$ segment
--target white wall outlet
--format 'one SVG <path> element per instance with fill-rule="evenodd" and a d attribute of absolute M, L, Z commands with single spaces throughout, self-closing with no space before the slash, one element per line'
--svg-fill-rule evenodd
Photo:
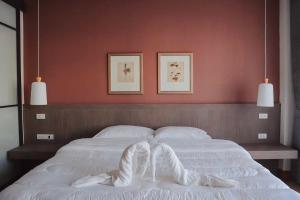
<path fill-rule="evenodd" d="M 268 113 L 259 113 L 259 119 L 268 119 Z"/>
<path fill-rule="evenodd" d="M 263 140 L 267 139 L 267 133 L 258 133 L 258 138 L 259 140 Z"/>
<path fill-rule="evenodd" d="M 46 115 L 43 113 L 40 113 L 36 114 L 36 119 L 41 120 L 42 120 L 46 119 Z"/>
<path fill-rule="evenodd" d="M 54 134 L 37 134 L 36 137 L 37 135 L 37 140 L 54 140 Z"/>

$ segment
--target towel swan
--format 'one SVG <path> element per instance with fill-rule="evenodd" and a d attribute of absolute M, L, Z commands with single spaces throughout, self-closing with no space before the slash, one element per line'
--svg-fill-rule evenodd
<path fill-rule="evenodd" d="M 229 179 L 225 179 L 215 176 L 201 175 L 195 172 L 185 169 L 172 148 L 166 144 L 160 143 L 154 146 L 152 150 L 150 150 L 150 146 L 148 142 L 144 141 L 131 145 L 125 149 L 120 160 L 119 165 L 119 169 L 112 171 L 108 173 L 104 173 L 94 176 L 87 176 L 79 179 L 72 183 L 72 187 L 78 187 L 76 188 L 89 186 L 100 184 L 112 185 L 116 187 L 122 187 L 127 186 L 131 184 L 134 176 L 139 177 L 143 177 L 150 166 L 151 169 L 153 182 L 155 182 L 156 176 L 156 163 L 159 157 L 160 156 L 164 156 L 165 160 L 170 164 L 170 171 L 174 179 L 178 184 L 183 185 L 197 185 L 215 187 L 233 187 L 237 185 L 236 181 Z"/>
<path fill-rule="evenodd" d="M 148 142 L 144 141 L 129 146 L 125 149 L 121 157 L 119 164 L 119 169 L 112 171 L 108 173 L 104 173 L 94 176 L 87 176 L 79 179 L 72 183 L 72 186 L 77 188 L 100 184 L 112 185 L 118 187 L 122 187 L 130 185 L 132 181 L 134 175 L 138 176 L 143 177 L 149 165 L 150 157 L 150 146 Z M 138 166 L 137 161 L 140 161 Z"/>
<path fill-rule="evenodd" d="M 151 166 L 152 178 L 154 182 L 156 178 L 156 163 L 158 159 L 159 156 L 163 156 L 164 160 L 164 162 L 168 162 L 170 164 L 170 168 L 169 170 L 172 174 L 173 178 L 178 184 L 183 185 L 197 185 L 213 187 L 233 187 L 237 185 L 237 181 L 229 179 L 224 179 L 220 177 L 209 175 L 200 175 L 199 173 L 185 169 L 183 165 L 176 155 L 174 151 L 169 145 L 163 143 L 159 143 L 161 144 L 158 144 L 152 149 L 151 154 Z"/>

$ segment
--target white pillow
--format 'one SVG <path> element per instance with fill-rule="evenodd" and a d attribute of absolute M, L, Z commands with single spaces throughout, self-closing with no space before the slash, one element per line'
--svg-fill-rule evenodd
<path fill-rule="evenodd" d="M 211 139 L 211 138 L 204 130 L 192 127 L 168 126 L 167 127 L 163 127 L 158 129 L 154 132 L 155 137 L 153 138 L 158 139 L 166 138 L 179 139 Z"/>
<path fill-rule="evenodd" d="M 149 128 L 137 126 L 127 125 L 118 125 L 114 126 L 111 126 L 106 128 L 102 130 L 93 137 L 96 138 L 143 138 L 148 139 L 153 137 L 154 131 L 154 130 Z"/>

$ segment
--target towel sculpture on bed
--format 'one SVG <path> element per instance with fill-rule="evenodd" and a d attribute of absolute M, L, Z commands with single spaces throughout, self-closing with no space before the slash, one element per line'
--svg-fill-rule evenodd
<path fill-rule="evenodd" d="M 77 188 L 82 187 L 90 186 L 98 184 L 112 185 L 116 187 L 122 187 L 131 185 L 133 178 L 144 177 L 146 171 L 150 166 L 153 181 L 156 181 L 156 164 L 159 157 L 163 155 L 163 161 L 168 163 L 170 167 L 169 171 L 170 171 L 175 182 L 181 185 L 194 185 L 214 187 L 233 187 L 237 185 L 237 181 L 229 179 L 224 179 L 216 176 L 204 175 L 200 175 L 199 173 L 189 170 L 185 169 L 172 148 L 166 144 L 162 143 L 156 144 L 151 150 L 150 145 L 147 141 L 144 141 L 131 145 L 125 149 L 120 160 L 119 165 L 119 169 L 112 171 L 108 173 L 104 173 L 94 176 L 87 176 L 79 179 L 72 183 L 72 186 Z"/>
<path fill-rule="evenodd" d="M 118 187 L 126 186 L 130 185 L 134 176 L 138 176 L 143 177 L 149 165 L 150 157 L 150 146 L 147 141 L 143 141 L 129 146 L 125 149 L 120 160 L 119 165 L 119 169 L 112 171 L 108 173 L 103 173 L 96 176 L 87 176 L 80 179 L 71 184 L 74 187 L 82 187 L 94 185 L 99 184 L 112 185 Z"/>
<path fill-rule="evenodd" d="M 151 152 L 151 163 L 152 175 L 153 181 L 155 181 L 156 173 L 156 163 L 158 159 L 156 159 L 160 156 L 163 156 L 164 161 L 168 162 L 170 166 L 170 171 L 172 174 L 173 178 L 178 184 L 183 185 L 194 185 L 214 187 L 233 187 L 237 185 L 237 181 L 229 179 L 224 179 L 216 176 L 208 175 L 201 175 L 197 172 L 185 169 L 181 162 L 176 155 L 174 151 L 169 145 L 162 143 L 160 143 L 155 146 Z"/>

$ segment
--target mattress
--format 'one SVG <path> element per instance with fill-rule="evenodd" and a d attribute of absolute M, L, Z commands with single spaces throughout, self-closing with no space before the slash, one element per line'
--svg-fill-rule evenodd
<path fill-rule="evenodd" d="M 115 200 L 119 199 L 128 200 L 158 200 L 162 199 L 166 200 L 170 199 L 175 200 L 223 200 L 227 199 L 232 200 L 269 200 L 281 199 L 294 200 L 300 199 L 300 194 L 292 190 L 278 178 L 271 174 L 268 170 L 252 159 L 249 153 L 236 143 L 230 141 L 214 139 L 200 140 L 190 140 L 162 139 L 158 142 L 164 142 L 171 146 L 174 150 L 186 169 L 194 170 L 205 175 L 217 175 L 226 178 L 234 179 L 238 181 L 238 186 L 233 188 L 217 188 L 201 186 L 185 186 L 179 185 L 167 179 L 166 180 L 160 179 L 155 182 L 147 179 L 135 181 L 131 186 L 119 188 L 101 184 L 93 186 L 81 188 L 75 188 L 70 186 L 75 180 L 88 175 L 95 175 L 117 169 L 119 160 L 124 149 L 129 145 L 140 141 L 140 139 L 134 138 L 87 138 L 73 141 L 59 149 L 55 156 L 33 169 L 13 184 L 0 193 L 0 200 L 109 200 Z M 161 174 L 168 174 L 168 168 L 161 161 L 157 168 Z"/>

